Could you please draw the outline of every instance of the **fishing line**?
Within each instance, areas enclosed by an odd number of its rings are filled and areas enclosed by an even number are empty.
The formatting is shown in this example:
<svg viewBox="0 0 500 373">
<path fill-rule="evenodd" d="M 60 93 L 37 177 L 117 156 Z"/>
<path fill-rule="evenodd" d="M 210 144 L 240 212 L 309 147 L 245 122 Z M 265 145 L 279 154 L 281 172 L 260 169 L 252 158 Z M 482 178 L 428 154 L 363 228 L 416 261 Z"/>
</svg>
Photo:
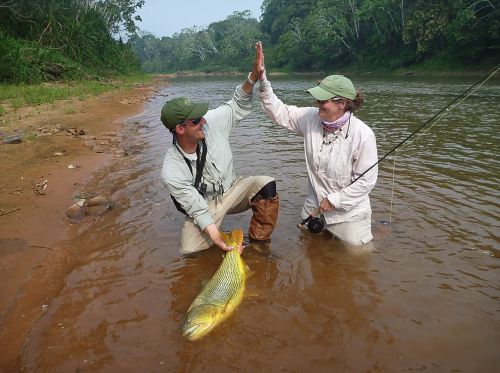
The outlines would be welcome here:
<svg viewBox="0 0 500 373">
<path fill-rule="evenodd" d="M 347 186 L 349 186 L 358 180 L 374 167 L 386 158 L 395 151 L 412 137 L 423 128 L 433 121 L 437 117 L 442 113 L 446 111 L 446 113 L 434 123 L 423 133 L 419 136 L 413 141 L 408 144 L 411 144 L 417 140 L 437 123 L 446 115 L 453 109 L 461 103 L 471 95 L 492 77 L 500 68 L 500 64 L 499 64 L 487 73 L 459 96 L 431 118 L 403 140 L 396 146 L 365 171 L 361 174 L 353 181 Z M 468 94 L 466 94 L 474 88 L 476 87 L 473 91 Z M 459 101 L 456 105 L 452 105 L 458 101 Z"/>
<path fill-rule="evenodd" d="M 396 150 L 396 154 L 393 161 L 391 196 L 389 218 L 389 222 L 390 232 L 392 232 L 392 215 L 394 194 L 395 182 L 395 175 L 396 159 L 399 151 L 416 142 L 451 111 L 469 97 L 488 81 L 493 76 L 500 70 L 500 63 L 492 69 L 477 81 L 459 96 L 417 129 L 386 154 L 349 184 L 349 186 L 358 180 L 369 171 Z M 416 138 L 408 142 L 414 135 L 430 123 L 444 112 L 444 114 L 440 117 L 428 128 Z"/>
<path fill-rule="evenodd" d="M 395 150 L 396 154 L 394 157 L 393 167 L 391 199 L 389 217 L 389 226 L 392 227 L 392 212 L 394 195 L 395 181 L 395 174 L 396 160 L 398 153 L 404 149 L 409 145 L 413 144 L 429 131 L 442 119 L 453 109 L 460 104 L 476 91 L 494 75 L 500 68 L 500 64 L 499 64 L 484 76 L 475 83 L 467 90 L 458 97 L 451 103 L 432 118 L 408 137 L 401 143 L 395 148 L 388 153 L 385 157 Z M 410 141 L 405 144 L 402 144 L 406 141 L 418 131 L 433 120 L 438 115 L 444 111 L 447 111 L 439 118 L 428 128 L 416 138 Z M 469 90 L 473 90 L 468 94 L 462 98 Z M 400 145 L 401 149 L 397 149 Z M 453 103 L 458 102 L 455 104 Z"/>
</svg>

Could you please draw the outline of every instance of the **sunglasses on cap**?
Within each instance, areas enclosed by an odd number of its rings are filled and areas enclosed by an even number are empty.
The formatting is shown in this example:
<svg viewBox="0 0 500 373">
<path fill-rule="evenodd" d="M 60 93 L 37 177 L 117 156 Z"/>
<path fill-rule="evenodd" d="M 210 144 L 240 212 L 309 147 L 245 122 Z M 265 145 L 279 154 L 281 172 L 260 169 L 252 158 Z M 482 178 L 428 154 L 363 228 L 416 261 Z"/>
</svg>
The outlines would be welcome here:
<svg viewBox="0 0 500 373">
<path fill-rule="evenodd" d="M 315 103 L 317 103 L 321 105 L 323 105 L 329 101 L 341 101 L 344 99 L 340 97 L 333 97 L 335 98 L 331 98 L 326 100 L 321 100 L 315 99 Z"/>
<path fill-rule="evenodd" d="M 190 123 L 194 123 L 196 125 L 200 123 L 201 119 L 201 117 L 199 118 L 197 118 L 190 121 L 184 122 L 179 123 L 179 125 L 185 125 Z"/>
</svg>

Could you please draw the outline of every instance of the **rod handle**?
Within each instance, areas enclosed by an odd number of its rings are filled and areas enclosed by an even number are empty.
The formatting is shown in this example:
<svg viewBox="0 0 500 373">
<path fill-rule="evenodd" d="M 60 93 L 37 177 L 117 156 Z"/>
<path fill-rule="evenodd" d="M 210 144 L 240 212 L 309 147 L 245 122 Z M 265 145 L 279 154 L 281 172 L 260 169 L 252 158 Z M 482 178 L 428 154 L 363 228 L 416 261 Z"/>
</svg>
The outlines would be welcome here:
<svg viewBox="0 0 500 373">
<path fill-rule="evenodd" d="M 302 228 L 304 224 L 306 224 L 315 216 L 319 213 L 319 208 L 315 210 L 308 216 L 308 217 L 299 223 L 297 224 L 297 228 L 301 229 Z"/>
</svg>

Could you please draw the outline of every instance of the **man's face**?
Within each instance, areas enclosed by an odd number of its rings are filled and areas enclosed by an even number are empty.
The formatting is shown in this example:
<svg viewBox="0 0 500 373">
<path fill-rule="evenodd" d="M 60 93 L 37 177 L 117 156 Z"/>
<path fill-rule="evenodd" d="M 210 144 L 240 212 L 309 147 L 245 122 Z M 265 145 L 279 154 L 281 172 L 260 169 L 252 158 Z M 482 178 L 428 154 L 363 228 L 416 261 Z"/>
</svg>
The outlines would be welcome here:
<svg viewBox="0 0 500 373">
<path fill-rule="evenodd" d="M 196 119 L 186 119 L 181 123 L 186 123 L 181 125 L 187 138 L 198 141 L 205 138 L 205 134 L 203 130 L 203 125 L 207 123 L 204 117 L 201 117 L 198 124 L 195 123 Z"/>
</svg>

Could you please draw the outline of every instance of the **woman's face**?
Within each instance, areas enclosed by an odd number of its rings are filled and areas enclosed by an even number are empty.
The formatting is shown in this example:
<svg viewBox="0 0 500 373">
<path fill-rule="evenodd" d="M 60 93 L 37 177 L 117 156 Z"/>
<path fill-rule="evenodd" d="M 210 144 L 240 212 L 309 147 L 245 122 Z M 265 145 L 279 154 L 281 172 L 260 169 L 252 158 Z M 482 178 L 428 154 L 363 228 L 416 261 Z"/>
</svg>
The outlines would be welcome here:
<svg viewBox="0 0 500 373">
<path fill-rule="evenodd" d="M 344 114 L 347 102 L 346 99 L 341 99 L 336 98 L 323 101 L 315 100 L 316 105 L 319 110 L 318 115 L 326 121 L 332 122 L 340 118 Z"/>
</svg>

